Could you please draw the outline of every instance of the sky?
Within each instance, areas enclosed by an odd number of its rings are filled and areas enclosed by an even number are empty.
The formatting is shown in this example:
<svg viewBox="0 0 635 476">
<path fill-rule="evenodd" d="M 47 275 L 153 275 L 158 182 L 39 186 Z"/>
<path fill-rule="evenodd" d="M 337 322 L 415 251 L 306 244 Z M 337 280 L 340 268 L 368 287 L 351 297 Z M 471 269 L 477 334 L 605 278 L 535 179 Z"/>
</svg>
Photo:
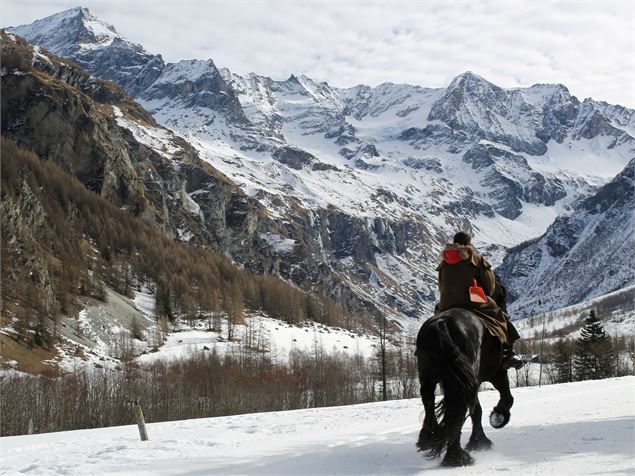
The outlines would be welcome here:
<svg viewBox="0 0 635 476">
<path fill-rule="evenodd" d="M 502 87 L 520 87 L 540 83 L 562 83 L 581 100 L 588 97 L 635 108 L 635 1 L 574 2 L 456 1 L 452 2 L 296 1 L 128 1 L 3 0 L 1 7 L 2 26 L 18 26 L 80 4 L 112 25 L 125 37 L 144 46 L 149 52 L 162 54 L 166 61 L 212 58 L 218 66 L 240 73 L 252 72 L 284 80 L 291 74 L 300 74 L 341 87 L 363 84 L 374 86 L 383 82 L 406 83 L 430 87 L 444 87 L 458 74 L 469 70 Z"/>
</svg>

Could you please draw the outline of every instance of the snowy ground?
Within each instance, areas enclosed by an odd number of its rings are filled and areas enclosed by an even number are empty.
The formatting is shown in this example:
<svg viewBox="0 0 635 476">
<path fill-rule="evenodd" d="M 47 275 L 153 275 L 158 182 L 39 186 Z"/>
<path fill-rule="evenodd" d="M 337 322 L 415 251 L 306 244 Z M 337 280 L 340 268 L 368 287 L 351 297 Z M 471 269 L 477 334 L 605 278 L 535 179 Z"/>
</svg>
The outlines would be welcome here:
<svg viewBox="0 0 635 476">
<path fill-rule="evenodd" d="M 339 328 L 330 327 L 309 321 L 294 326 L 283 321 L 256 314 L 252 314 L 245 319 L 245 325 L 236 325 L 234 331 L 239 340 L 230 342 L 225 339 L 227 335 L 226 325 L 224 321 L 221 332 L 207 331 L 207 321 L 195 321 L 190 325 L 186 322 L 181 322 L 178 332 L 174 332 L 166 336 L 166 341 L 157 352 L 147 353 L 136 358 L 138 362 L 145 363 L 186 358 L 198 351 L 214 349 L 221 354 L 234 351 L 239 352 L 241 347 L 247 345 L 250 340 L 248 333 L 252 333 L 253 346 L 267 352 L 274 361 L 287 361 L 290 351 L 295 350 L 310 352 L 316 347 L 327 353 L 338 351 L 353 355 L 361 355 L 367 358 L 371 357 L 376 351 L 379 341 L 376 337 Z"/>
<path fill-rule="evenodd" d="M 565 337 L 577 338 L 586 318 L 590 310 L 605 306 L 599 315 L 607 333 L 612 336 L 633 336 L 635 332 L 635 305 L 633 304 L 635 296 L 635 286 L 629 286 L 619 290 L 587 301 L 546 313 L 537 315 L 514 321 L 516 327 L 523 338 L 541 338 L 544 319 L 544 330 L 548 341 L 554 341 L 558 338 L 551 335 L 558 330 L 563 330 L 561 334 Z M 617 297 L 622 297 L 612 306 L 606 302 Z"/>
<path fill-rule="evenodd" d="M 517 389 L 513 392 L 516 400 L 510 424 L 502 430 L 485 429 L 496 446 L 489 452 L 473 452 L 476 464 L 468 468 L 448 469 L 439 467 L 439 461 L 428 461 L 414 450 L 422 416 L 422 406 L 418 399 L 404 400 L 351 406 L 255 414 L 148 424 L 149 442 L 139 442 L 136 426 L 129 426 L 5 438 L 1 439 L 0 475 L 28 474 L 35 475 L 66 474 L 71 475 L 102 474 L 150 475 L 266 474 L 273 475 L 344 474 L 419 474 L 467 475 L 484 474 L 605 474 L 617 475 L 634 473 L 635 376 L 616 379 Z M 487 415 L 498 397 L 494 391 L 481 392 L 481 401 Z M 463 442 L 468 438 L 469 422 L 463 432 Z"/>
<path fill-rule="evenodd" d="M 246 312 L 245 323 L 235 326 L 233 341 L 227 341 L 227 319 L 220 319 L 220 332 L 208 330 L 212 323 L 205 319 L 190 321 L 181 318 L 172 326 L 175 332 L 163 333 L 155 317 L 155 295 L 144 285 L 141 291 L 135 292 L 134 299 L 129 299 L 106 287 L 107 301 L 103 302 L 90 299 L 82 303 L 85 307 L 76 318 L 62 317 L 57 328 L 61 343 L 56 346 L 57 353 L 44 363 L 67 372 L 87 368 L 97 367 L 116 368 L 121 364 L 120 358 L 137 356 L 137 362 L 144 363 L 185 358 L 203 350 L 215 350 L 219 353 L 232 352 L 240 353 L 246 346 L 267 353 L 274 362 L 286 362 L 292 349 L 309 352 L 317 348 L 326 353 L 338 352 L 370 358 L 375 354 L 379 345 L 379 337 L 341 328 L 327 326 L 311 321 L 289 324 L 257 312 Z M 5 369 L 20 370 L 17 360 L 0 357 L 0 376 Z M 0 333 L 12 336 L 16 332 L 10 325 L 0 328 Z M 133 339 L 131 329 L 136 326 L 145 340 Z M 417 329 L 408 329 L 406 336 L 412 340 Z"/>
</svg>

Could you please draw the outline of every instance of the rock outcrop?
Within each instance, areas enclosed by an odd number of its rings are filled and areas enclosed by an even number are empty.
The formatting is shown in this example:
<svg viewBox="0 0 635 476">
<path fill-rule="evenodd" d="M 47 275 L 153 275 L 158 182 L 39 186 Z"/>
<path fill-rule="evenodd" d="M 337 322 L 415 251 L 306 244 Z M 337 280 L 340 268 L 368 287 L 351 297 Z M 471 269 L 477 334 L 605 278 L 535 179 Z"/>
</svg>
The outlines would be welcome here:
<svg viewBox="0 0 635 476">
<path fill-rule="evenodd" d="M 635 258 L 632 251 L 635 247 L 635 221 L 633 213 L 633 205 L 635 198 L 635 158 L 626 167 L 618 176 L 591 196 L 577 203 L 569 213 L 559 216 L 542 236 L 512 249 L 497 270 L 509 287 L 510 304 L 509 308 L 516 318 L 561 308 L 597 297 L 635 284 Z"/>
</svg>

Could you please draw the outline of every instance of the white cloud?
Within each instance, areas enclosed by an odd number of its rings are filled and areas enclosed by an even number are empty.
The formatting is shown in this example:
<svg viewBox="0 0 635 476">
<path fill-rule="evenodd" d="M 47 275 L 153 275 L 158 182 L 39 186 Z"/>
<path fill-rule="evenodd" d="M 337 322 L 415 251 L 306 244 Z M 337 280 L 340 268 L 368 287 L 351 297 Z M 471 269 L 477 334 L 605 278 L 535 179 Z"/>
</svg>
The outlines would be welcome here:
<svg viewBox="0 0 635 476">
<path fill-rule="evenodd" d="M 254 72 L 282 80 L 292 73 L 303 74 L 341 87 L 362 83 L 375 85 L 385 81 L 409 83 L 435 87 L 444 86 L 457 74 L 470 69 L 502 87 L 525 86 L 540 82 L 560 82 L 581 99 L 588 97 L 635 107 L 635 47 L 635 5 L 631 2 L 372 2 L 172 2 L 86 1 L 82 4 L 110 23 L 131 40 L 141 43 L 151 52 L 161 53 L 168 62 L 188 58 L 213 58 L 217 64 L 241 73 Z M 3 5 L 3 23 L 17 25 L 74 6 L 76 2 L 59 1 L 39 2 L 12 1 Z"/>
</svg>

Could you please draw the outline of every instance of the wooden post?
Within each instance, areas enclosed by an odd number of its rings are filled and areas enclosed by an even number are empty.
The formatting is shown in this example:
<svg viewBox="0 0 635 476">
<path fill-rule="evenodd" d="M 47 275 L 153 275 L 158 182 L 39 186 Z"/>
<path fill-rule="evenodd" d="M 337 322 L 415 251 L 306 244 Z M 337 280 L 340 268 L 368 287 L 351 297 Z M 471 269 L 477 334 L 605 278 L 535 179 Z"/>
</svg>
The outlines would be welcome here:
<svg viewBox="0 0 635 476">
<path fill-rule="evenodd" d="M 540 356 L 539 379 L 539 387 L 541 387 L 542 377 L 542 372 L 544 356 L 544 350 L 545 328 L 545 323 L 546 313 L 543 313 L 542 320 L 542 332 L 540 352 Z M 541 300 L 539 300 L 539 305 L 541 305 Z"/>
<path fill-rule="evenodd" d="M 134 410 L 136 422 L 139 430 L 141 441 L 147 441 L 148 437 L 143 414 L 141 407 L 136 400 L 133 403 Z"/>
<path fill-rule="evenodd" d="M 382 313 L 380 316 L 380 348 L 381 354 L 382 376 L 382 400 L 385 401 L 387 400 L 387 387 L 386 364 L 386 320 Z"/>
</svg>

